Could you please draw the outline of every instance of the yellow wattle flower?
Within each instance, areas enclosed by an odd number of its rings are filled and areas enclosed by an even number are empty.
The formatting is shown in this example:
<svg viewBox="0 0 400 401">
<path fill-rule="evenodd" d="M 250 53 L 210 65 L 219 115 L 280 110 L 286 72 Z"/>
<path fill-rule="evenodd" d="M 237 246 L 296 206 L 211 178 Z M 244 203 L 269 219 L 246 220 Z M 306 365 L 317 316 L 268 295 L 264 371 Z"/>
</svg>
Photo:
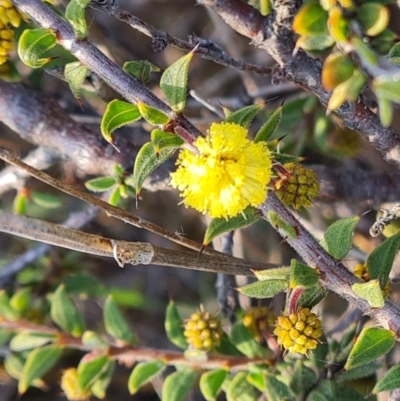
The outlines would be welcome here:
<svg viewBox="0 0 400 401">
<path fill-rule="evenodd" d="M 198 150 L 198 154 L 194 154 L 190 151 L 185 149 L 180 152 L 177 163 L 178 167 L 177 171 L 171 174 L 172 178 L 171 185 L 181 191 L 185 207 L 190 206 L 204 214 L 208 214 L 211 218 L 228 218 L 236 216 L 249 206 L 257 207 L 265 200 L 267 193 L 267 185 L 270 181 L 272 164 L 270 151 L 263 142 L 255 143 L 248 140 L 246 128 L 233 123 L 213 123 L 210 128 L 208 136 L 198 138 L 193 144 Z"/>
</svg>

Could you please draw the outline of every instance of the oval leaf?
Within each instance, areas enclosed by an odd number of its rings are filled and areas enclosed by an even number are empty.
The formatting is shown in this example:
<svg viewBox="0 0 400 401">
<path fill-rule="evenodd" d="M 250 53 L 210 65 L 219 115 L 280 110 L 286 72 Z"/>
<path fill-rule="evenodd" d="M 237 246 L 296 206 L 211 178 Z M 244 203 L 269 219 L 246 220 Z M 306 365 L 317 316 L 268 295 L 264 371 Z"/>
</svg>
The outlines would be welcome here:
<svg viewBox="0 0 400 401">
<path fill-rule="evenodd" d="M 376 36 L 385 30 L 389 22 L 389 17 L 390 17 L 388 9 L 383 5 L 376 2 L 370 2 L 361 5 L 358 10 L 357 18 L 363 28 L 365 32 L 369 36 Z"/>
<path fill-rule="evenodd" d="M 378 382 L 372 391 L 373 395 L 374 394 L 384 391 L 389 391 L 394 390 L 400 388 L 400 364 L 398 364 L 389 369 L 385 374 Z"/>
<path fill-rule="evenodd" d="M 175 134 L 169 133 L 156 129 L 151 132 L 151 141 L 157 154 L 163 149 L 171 148 L 176 149 L 180 147 L 184 144 L 184 140 Z"/>
<path fill-rule="evenodd" d="M 65 289 L 65 285 L 60 285 L 51 297 L 51 307 L 50 314 L 53 321 L 63 330 L 67 332 L 76 337 L 80 337 L 85 330 L 85 324 L 82 315 L 76 306 L 72 301 L 68 295 Z"/>
<path fill-rule="evenodd" d="M 106 177 L 100 177 L 92 179 L 86 182 L 85 183 L 85 187 L 89 190 L 95 192 L 104 192 L 110 190 L 116 183 L 116 179 L 113 177 L 108 177 L 104 176 Z"/>
<path fill-rule="evenodd" d="M 239 214 L 236 216 L 227 220 L 224 218 L 218 218 L 212 219 L 206 231 L 203 241 L 203 245 L 208 245 L 214 238 L 223 233 L 239 229 L 245 227 L 254 223 L 260 218 L 260 215 L 256 208 L 249 206 Z"/>
<path fill-rule="evenodd" d="M 253 386 L 247 381 L 247 372 L 238 372 L 231 382 L 228 388 L 226 393 L 227 401 L 256 401 L 258 398 L 255 393 Z"/>
<path fill-rule="evenodd" d="M 182 349 L 186 350 L 188 346 L 186 339 L 184 335 L 184 323 L 182 319 L 174 302 L 170 301 L 166 311 L 165 328 L 166 333 L 168 338 L 173 344 Z"/>
<path fill-rule="evenodd" d="M 230 339 L 236 348 L 249 358 L 266 357 L 270 356 L 270 351 L 264 348 L 255 340 L 253 336 L 248 329 L 244 326 L 242 322 L 237 322 L 232 328 L 230 335 Z"/>
<path fill-rule="evenodd" d="M 158 154 L 151 141 L 142 146 L 137 155 L 135 161 L 133 177 L 133 184 L 136 189 L 137 194 L 139 194 L 145 179 L 160 165 L 170 158 L 175 151 L 175 148 L 164 148 Z"/>
<path fill-rule="evenodd" d="M 96 397 L 100 399 L 104 399 L 106 394 L 106 390 L 108 386 L 111 381 L 115 366 L 115 361 L 109 359 L 105 367 L 93 384 L 90 389 L 90 390 Z"/>
<path fill-rule="evenodd" d="M 25 30 L 21 36 L 18 45 L 18 55 L 23 63 L 32 68 L 39 68 L 46 64 L 52 58 L 41 58 L 42 54 L 54 47 L 56 44 L 56 39 L 55 35 L 45 28 L 39 28 L 41 29 Z"/>
<path fill-rule="evenodd" d="M 45 193 L 37 191 L 31 191 L 30 197 L 35 204 L 41 207 L 48 209 L 52 209 L 60 207 L 63 203 L 61 199 L 57 196 L 47 193 Z"/>
<path fill-rule="evenodd" d="M 327 32 L 327 27 L 328 13 L 324 10 L 320 4 L 314 3 L 310 3 L 301 7 L 295 18 L 293 22 L 293 29 L 297 34 L 304 35 L 319 35 Z"/>
<path fill-rule="evenodd" d="M 87 390 L 94 381 L 99 377 L 103 370 L 107 367 L 107 363 L 109 359 L 107 355 L 95 356 L 92 354 L 87 354 L 80 362 L 77 368 L 78 380 L 78 384 L 79 388 L 83 391 Z"/>
<path fill-rule="evenodd" d="M 78 38 L 85 38 L 87 35 L 87 26 L 85 18 L 85 9 L 88 4 L 91 0 L 71 0 L 68 4 L 65 14 L 66 19 L 70 22 Z"/>
<path fill-rule="evenodd" d="M 291 263 L 290 288 L 302 287 L 305 288 L 310 288 L 318 284 L 319 280 L 319 274 L 317 270 L 310 267 L 301 263 L 294 259 L 293 259 Z"/>
<path fill-rule="evenodd" d="M 262 141 L 268 141 L 272 136 L 275 132 L 280 123 L 280 122 L 282 118 L 282 114 L 283 106 L 281 106 L 276 109 L 268 119 L 263 125 L 257 133 L 254 140 L 255 143 Z"/>
<path fill-rule="evenodd" d="M 355 228 L 359 220 L 359 216 L 354 216 L 356 217 L 352 217 L 339 220 L 330 225 L 324 235 L 324 239 L 321 243 L 325 250 L 332 255 L 335 259 L 341 260 L 347 255 L 350 250 L 352 243 L 352 239 Z"/>
<path fill-rule="evenodd" d="M 200 389 L 204 397 L 208 401 L 215 401 L 221 389 L 223 383 L 227 375 L 227 371 L 224 369 L 219 369 L 204 373 L 201 377 L 200 382 Z"/>
<path fill-rule="evenodd" d="M 230 113 L 224 122 L 234 123 L 239 125 L 247 129 L 249 128 L 251 123 L 256 115 L 264 106 L 264 104 L 258 104 L 246 106 L 240 109 Z"/>
<path fill-rule="evenodd" d="M 12 351 L 20 351 L 37 348 L 41 347 L 50 342 L 52 342 L 58 338 L 56 334 L 45 333 L 25 332 L 20 332 L 12 338 L 9 346 Z"/>
<path fill-rule="evenodd" d="M 284 399 L 289 399 L 287 400 L 293 399 L 293 395 L 287 386 L 287 385 L 277 379 L 273 376 L 268 373 L 265 377 L 265 393 L 269 401 L 280 401 Z"/>
<path fill-rule="evenodd" d="M 65 65 L 64 71 L 64 75 L 68 83 L 73 94 L 76 99 L 80 99 L 80 89 L 87 75 L 88 71 L 87 67 L 81 64 L 78 60 L 77 62 L 72 62 Z"/>
<path fill-rule="evenodd" d="M 288 288 L 289 284 L 286 280 L 267 280 L 263 281 L 260 281 L 252 283 L 242 287 L 236 288 L 239 292 L 249 297 L 258 299 L 271 298 L 280 292 L 284 291 Z"/>
<path fill-rule="evenodd" d="M 161 71 L 158 67 L 146 60 L 139 60 L 137 61 L 131 61 L 125 62 L 123 66 L 123 70 L 134 77 L 139 79 L 143 82 L 147 82 L 150 77 L 150 73 L 153 71 Z"/>
<path fill-rule="evenodd" d="M 196 372 L 191 370 L 180 370 L 168 376 L 165 381 L 162 391 L 162 401 L 182 401 L 187 393 L 188 393 L 194 382 L 196 376 Z"/>
<path fill-rule="evenodd" d="M 274 268 L 260 271 L 254 271 L 255 276 L 256 274 L 257 279 L 261 281 L 272 280 L 283 280 L 287 281 L 288 284 L 290 282 L 289 281 L 291 269 L 290 267 L 282 267 L 278 268 Z"/>
<path fill-rule="evenodd" d="M 157 125 L 161 126 L 167 124 L 170 120 L 170 118 L 166 115 L 160 111 L 152 107 L 140 102 L 137 103 L 137 104 L 139 111 L 141 115 L 149 124 L 157 126 Z"/>
<path fill-rule="evenodd" d="M 182 57 L 166 69 L 162 75 L 160 82 L 160 86 L 167 98 L 169 104 L 173 110 L 179 113 L 183 111 L 186 103 L 187 89 L 189 65 L 194 53 L 192 52 Z"/>
<path fill-rule="evenodd" d="M 384 305 L 384 299 L 381 288 L 377 280 L 372 280 L 365 283 L 357 283 L 352 285 L 352 289 L 355 294 L 364 299 L 367 300 L 371 308 L 382 308 Z"/>
<path fill-rule="evenodd" d="M 372 251 L 368 258 L 366 263 L 370 278 L 378 280 L 381 288 L 384 288 L 387 283 L 392 266 L 400 244 L 400 232 L 387 239 Z"/>
<path fill-rule="evenodd" d="M 363 365 L 367 364 L 388 353 L 395 343 L 394 333 L 392 331 L 380 328 L 367 328 L 362 331 L 351 351 L 344 368 L 347 370 Z"/>
<path fill-rule="evenodd" d="M 118 128 L 134 122 L 140 119 L 141 117 L 138 107 L 130 103 L 115 99 L 108 104 L 102 118 L 101 125 L 101 132 L 106 141 L 112 143 L 112 132 Z"/>
<path fill-rule="evenodd" d="M 138 345 L 138 340 L 129 327 L 125 319 L 122 315 L 116 303 L 111 295 L 106 299 L 104 306 L 103 315 L 105 328 L 108 334 L 126 343 L 134 345 Z"/>
<path fill-rule="evenodd" d="M 133 370 L 129 378 L 128 384 L 128 388 L 131 395 L 136 393 L 138 390 L 149 382 L 165 368 L 165 363 L 159 360 L 155 360 L 150 362 L 143 362 L 136 365 Z"/>
<path fill-rule="evenodd" d="M 43 376 L 46 372 L 52 368 L 60 357 L 62 353 L 62 347 L 53 345 L 49 345 L 44 347 L 38 348 L 32 351 L 29 355 L 27 359 L 23 369 L 21 375 L 18 385 L 18 390 L 20 394 L 25 393 L 28 388 L 34 380 L 39 378 Z"/>
</svg>

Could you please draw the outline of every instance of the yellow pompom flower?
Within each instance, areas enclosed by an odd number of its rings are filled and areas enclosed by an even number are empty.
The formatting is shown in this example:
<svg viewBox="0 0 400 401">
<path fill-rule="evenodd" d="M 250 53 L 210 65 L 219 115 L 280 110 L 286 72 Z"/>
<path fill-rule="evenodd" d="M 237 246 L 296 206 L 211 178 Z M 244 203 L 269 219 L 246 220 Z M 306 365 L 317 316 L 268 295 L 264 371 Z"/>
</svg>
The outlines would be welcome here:
<svg viewBox="0 0 400 401">
<path fill-rule="evenodd" d="M 89 399 L 92 395 L 91 390 L 81 390 L 78 385 L 78 374 L 76 368 L 69 368 L 63 372 L 61 380 L 61 387 L 64 393 L 66 398 L 71 401 L 84 401 Z"/>
<path fill-rule="evenodd" d="M 307 308 L 300 308 L 297 312 L 288 315 L 286 314 L 278 317 L 274 333 L 277 337 L 278 344 L 293 354 L 299 353 L 305 355 L 311 350 L 315 349 L 317 347 L 319 338 L 322 334 L 321 326 L 321 322 L 319 318 Z"/>
<path fill-rule="evenodd" d="M 185 206 L 190 206 L 204 214 L 208 214 L 211 218 L 228 218 L 236 216 L 249 206 L 257 207 L 265 200 L 267 193 L 267 185 L 270 181 L 272 164 L 270 151 L 263 142 L 255 143 L 248 140 L 246 128 L 233 123 L 214 123 L 210 128 L 208 136 L 198 138 L 193 144 L 198 150 L 197 155 L 186 149 L 181 151 L 177 162 L 178 168 L 172 175 L 171 185 L 181 191 Z"/>
</svg>

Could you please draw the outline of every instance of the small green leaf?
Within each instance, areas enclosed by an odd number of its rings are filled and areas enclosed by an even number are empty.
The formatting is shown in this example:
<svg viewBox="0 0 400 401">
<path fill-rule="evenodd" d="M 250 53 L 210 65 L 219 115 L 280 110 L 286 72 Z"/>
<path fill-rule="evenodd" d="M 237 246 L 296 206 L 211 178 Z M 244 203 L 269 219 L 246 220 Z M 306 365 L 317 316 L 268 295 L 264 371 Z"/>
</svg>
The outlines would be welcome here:
<svg viewBox="0 0 400 401">
<path fill-rule="evenodd" d="M 226 123 L 234 123 L 248 129 L 250 125 L 254 118 L 257 114 L 264 106 L 264 104 L 258 104 L 246 106 L 240 109 L 230 113 L 228 117 L 225 120 Z"/>
<path fill-rule="evenodd" d="M 253 386 L 247 381 L 247 372 L 240 372 L 235 375 L 228 388 L 226 393 L 227 401 L 256 401 L 258 398 L 255 393 Z"/>
<path fill-rule="evenodd" d="M 7 373 L 13 378 L 17 380 L 20 380 L 24 365 L 26 361 L 23 356 L 19 353 L 10 353 L 5 357 L 4 362 L 4 367 Z"/>
<path fill-rule="evenodd" d="M 335 88 L 335 87 L 351 78 L 355 70 L 355 66 L 351 59 L 348 55 L 340 53 L 335 53 L 330 55 L 326 58 L 324 63 L 321 77 L 324 89 L 331 90 Z"/>
<path fill-rule="evenodd" d="M 85 324 L 82 315 L 76 306 L 72 301 L 68 295 L 65 289 L 65 285 L 60 285 L 51 297 L 51 307 L 50 314 L 53 321 L 63 330 L 69 333 L 75 337 L 80 337 L 85 330 Z"/>
<path fill-rule="evenodd" d="M 14 309 L 10 306 L 10 300 L 5 290 L 0 290 L 0 316 L 12 321 L 13 320 L 17 320 L 20 316 L 20 314 Z"/>
<path fill-rule="evenodd" d="M 381 4 L 372 2 L 362 4 L 358 9 L 357 18 L 365 32 L 369 36 L 376 36 L 382 32 L 387 26 L 389 22 L 389 12 L 387 8 Z"/>
<path fill-rule="evenodd" d="M 131 61 L 125 62 L 123 66 L 123 70 L 136 78 L 140 79 L 144 83 L 148 81 L 150 77 L 150 73 L 154 71 L 161 71 L 158 67 L 146 60 L 139 60 L 137 61 Z"/>
<path fill-rule="evenodd" d="M 165 330 L 168 338 L 173 344 L 182 349 L 186 350 L 188 346 L 186 339 L 184 335 L 184 323 L 182 319 L 174 302 L 170 301 L 166 311 L 165 326 Z"/>
<path fill-rule="evenodd" d="M 111 295 L 107 297 L 104 306 L 103 315 L 105 328 L 108 334 L 126 343 L 134 345 L 138 345 L 138 340 L 132 332 L 125 319 L 122 315 L 116 303 Z"/>
<path fill-rule="evenodd" d="M 371 252 L 368 258 L 366 263 L 370 278 L 373 279 L 378 279 L 381 288 L 385 287 L 387 283 L 391 269 L 393 265 L 394 259 L 398 251 L 400 244 L 400 233 L 398 233 L 388 238 Z"/>
<path fill-rule="evenodd" d="M 297 40 L 296 44 L 296 48 L 300 48 L 306 51 L 318 51 L 326 49 L 334 45 L 335 43 L 334 39 L 330 35 L 326 34 L 310 36 L 302 36 Z"/>
<path fill-rule="evenodd" d="M 393 116 L 393 107 L 391 101 L 387 99 L 382 96 L 378 96 L 377 98 L 379 110 L 379 117 L 384 127 L 388 127 L 390 124 L 392 120 Z"/>
<path fill-rule="evenodd" d="M 80 390 L 86 391 L 90 386 L 100 375 L 105 369 L 109 360 L 109 356 L 105 355 L 86 354 L 81 360 L 77 368 L 78 380 L 78 385 Z"/>
<path fill-rule="evenodd" d="M 236 216 L 227 220 L 224 218 L 218 218 L 212 219 L 208 227 L 204 236 L 203 243 L 204 245 L 208 245 L 214 238 L 223 233 L 239 229 L 245 227 L 254 223 L 260 218 L 260 215 L 256 208 L 249 206 L 239 214 Z"/>
<path fill-rule="evenodd" d="M 85 9 L 90 1 L 91 0 L 71 0 L 68 5 L 66 9 L 65 14 L 66 19 L 70 22 L 78 38 L 85 38 L 87 35 L 87 26 L 85 18 Z"/>
<path fill-rule="evenodd" d="M 291 267 L 278 267 L 280 268 L 275 268 L 259 271 L 254 271 L 255 276 L 256 274 L 257 279 L 261 281 L 274 280 L 283 280 L 287 282 L 288 285 L 291 271 Z"/>
<path fill-rule="evenodd" d="M 237 288 L 240 293 L 252 298 L 262 299 L 267 298 L 271 298 L 279 293 L 284 291 L 288 288 L 289 284 L 286 280 L 266 280 L 264 281 L 259 281 Z"/>
<path fill-rule="evenodd" d="M 148 176 L 160 165 L 170 158 L 175 151 L 175 148 L 164 148 L 158 154 L 151 141 L 142 146 L 137 155 L 135 161 L 133 177 L 133 184 L 136 189 L 137 194 L 139 194 L 141 190 L 143 183 Z"/>
<path fill-rule="evenodd" d="M 263 373 L 259 372 L 250 372 L 247 377 L 247 381 L 254 387 L 258 389 L 260 392 L 264 392 L 266 388 L 265 385 L 265 376 Z"/>
<path fill-rule="evenodd" d="M 299 262 L 296 259 L 292 259 L 291 264 L 290 287 L 293 288 L 297 287 L 310 288 L 318 284 L 319 280 L 319 274 L 317 270 L 310 267 Z"/>
<path fill-rule="evenodd" d="M 314 3 L 309 3 L 302 6 L 298 13 L 297 13 L 293 22 L 293 29 L 297 34 L 302 35 L 319 35 L 327 33 L 327 27 L 328 13 L 324 10 L 320 4 Z"/>
<path fill-rule="evenodd" d="M 89 190 L 95 192 L 104 192 L 110 190 L 116 183 L 116 179 L 113 177 L 103 176 L 105 177 L 101 177 L 95 178 L 85 182 L 85 187 Z"/>
<path fill-rule="evenodd" d="M 227 371 L 224 369 L 213 370 L 202 374 L 200 381 L 200 389 L 202 394 L 207 401 L 215 401 L 218 395 L 221 390 L 221 387 L 227 375 Z"/>
<path fill-rule="evenodd" d="M 379 76 L 373 79 L 372 84 L 372 88 L 378 97 L 382 97 L 393 102 L 400 103 L 400 92 L 399 94 L 400 86 L 400 82 L 394 78 L 385 75 L 383 76 Z"/>
<path fill-rule="evenodd" d="M 10 306 L 21 315 L 24 315 L 28 310 L 30 306 L 31 298 L 31 289 L 27 287 L 18 290 L 14 293 L 10 299 Z"/>
<path fill-rule="evenodd" d="M 121 199 L 120 186 L 117 186 L 117 187 L 112 190 L 114 191 L 111 191 L 108 201 L 109 204 L 114 206 L 118 206 L 120 199 Z"/>
<path fill-rule="evenodd" d="M 166 115 L 160 111 L 152 107 L 138 101 L 137 106 L 141 116 L 151 125 L 158 126 L 162 126 L 166 124 L 170 121 L 170 118 Z"/>
<path fill-rule="evenodd" d="M 18 47 L 18 53 L 19 57 L 23 63 L 32 68 L 39 68 L 41 67 L 51 60 L 51 58 L 41 58 L 42 54 L 54 47 L 56 44 L 56 39 L 55 35 L 45 28 L 30 30 L 28 29 L 23 32 L 19 40 Z"/>
<path fill-rule="evenodd" d="M 162 401 L 182 401 L 194 383 L 194 380 L 196 376 L 196 372 L 191 370 L 180 370 L 172 374 L 167 377 L 164 383 L 162 391 Z"/>
<path fill-rule="evenodd" d="M 158 360 L 153 361 L 140 363 L 135 366 L 129 378 L 128 383 L 128 388 L 131 395 L 135 394 L 138 390 L 152 380 L 156 375 L 160 374 L 165 367 L 165 362 Z"/>
<path fill-rule="evenodd" d="M 184 144 L 184 140 L 175 134 L 169 133 L 156 129 L 151 132 L 150 138 L 156 152 L 156 153 L 160 153 L 161 150 L 169 148 L 177 149 Z"/>
<path fill-rule="evenodd" d="M 110 345 L 104 340 L 96 333 L 92 331 L 85 331 L 82 336 L 82 344 L 87 347 L 89 347 L 95 349 L 107 349 Z"/>
<path fill-rule="evenodd" d="M 107 106 L 101 121 L 101 132 L 104 138 L 107 142 L 112 143 L 112 132 L 121 127 L 134 122 L 140 119 L 141 117 L 138 107 L 130 103 L 115 99 L 110 102 Z"/>
<path fill-rule="evenodd" d="M 347 370 L 363 365 L 367 364 L 388 353 L 395 343 L 394 333 L 392 331 L 380 328 L 366 328 L 361 333 L 353 347 L 348 358 L 344 368 Z"/>
<path fill-rule="evenodd" d="M 273 376 L 268 373 L 265 377 L 265 395 L 269 401 L 273 401 L 290 400 L 294 399 L 293 395 L 290 391 L 287 385 L 277 379 Z"/>
<path fill-rule="evenodd" d="M 88 71 L 87 67 L 81 64 L 78 60 L 77 62 L 72 62 L 65 65 L 64 72 L 65 79 L 66 79 L 75 98 L 80 100 L 80 90 L 83 83 L 87 75 Z"/>
<path fill-rule="evenodd" d="M 22 215 L 26 214 L 27 210 L 28 199 L 26 194 L 25 191 L 18 191 L 14 199 L 13 206 L 13 211 L 15 214 Z"/>
<path fill-rule="evenodd" d="M 190 51 L 190 53 L 182 57 L 166 69 L 162 75 L 160 82 L 160 86 L 167 98 L 169 104 L 173 110 L 179 113 L 183 111 L 186 103 L 187 89 L 189 65 L 194 53 Z"/>
<path fill-rule="evenodd" d="M 266 142 L 270 139 L 275 132 L 280 123 L 280 122 L 282 118 L 282 114 L 283 106 L 281 106 L 276 109 L 268 119 L 263 125 L 257 133 L 254 140 L 255 143 L 262 141 Z"/>
<path fill-rule="evenodd" d="M 350 43 L 354 46 L 354 49 L 360 58 L 364 65 L 365 64 L 371 66 L 377 66 L 379 62 L 379 59 L 377 54 L 364 42 L 362 38 L 361 38 L 356 35 L 355 35 L 351 38 Z"/>
<path fill-rule="evenodd" d="M 18 388 L 19 394 L 25 393 L 28 388 L 32 383 L 36 379 L 41 378 L 46 372 L 52 368 L 60 357 L 62 353 L 62 347 L 53 345 L 50 345 L 39 348 L 37 348 L 30 353 L 23 368 L 20 379 L 18 384 Z"/>
<path fill-rule="evenodd" d="M 239 356 L 243 355 L 233 344 L 227 334 L 224 332 L 221 336 L 221 340 L 219 346 L 214 350 L 218 353 L 224 355 L 235 356 Z"/>
<path fill-rule="evenodd" d="M 7 329 L 1 328 L 0 326 L 0 346 L 2 346 L 9 341 L 12 336 L 13 338 L 14 333 L 11 331 Z"/>
<path fill-rule="evenodd" d="M 23 331 L 14 336 L 11 341 L 9 346 L 12 351 L 18 352 L 22 351 L 41 347 L 45 345 L 56 340 L 57 336 L 56 334 L 44 333 Z"/>
<path fill-rule="evenodd" d="M 306 289 L 302 292 L 300 297 L 298 301 L 298 305 L 304 307 L 308 308 L 310 309 L 316 305 L 326 297 L 328 293 L 325 289 L 320 286 L 322 285 L 317 285 Z"/>
<path fill-rule="evenodd" d="M 293 238 L 292 239 L 297 237 L 297 233 L 296 229 L 284 220 L 276 213 L 274 211 L 270 210 L 269 212 L 268 210 L 268 218 L 273 226 L 280 231 L 282 231 L 282 235 L 284 235 L 289 238 Z"/>
<path fill-rule="evenodd" d="M 384 375 L 376 384 L 372 391 L 373 395 L 374 394 L 384 391 L 389 391 L 394 390 L 400 388 L 400 364 L 397 364 L 389 369 Z"/>
<path fill-rule="evenodd" d="M 93 384 L 90 389 L 90 390 L 96 397 L 100 399 L 104 399 L 106 395 L 106 390 L 108 386 L 111 381 L 115 367 L 115 361 L 109 359 L 105 367 Z"/>
<path fill-rule="evenodd" d="M 234 344 L 236 348 L 249 358 L 266 357 L 270 357 L 270 352 L 268 349 L 264 348 L 255 340 L 253 336 L 248 329 L 244 326 L 242 322 L 237 322 L 232 328 L 230 335 L 230 341 Z"/>
<path fill-rule="evenodd" d="M 303 361 L 297 360 L 293 373 L 291 375 L 289 387 L 299 400 L 305 397 L 305 396 L 317 382 L 317 377 L 315 373 L 310 369 L 305 366 L 304 365 Z"/>
<path fill-rule="evenodd" d="M 346 257 L 351 248 L 354 230 L 359 220 L 358 216 L 353 217 L 341 219 L 337 221 L 330 225 L 324 235 L 324 239 L 321 243 L 321 246 L 336 259 L 341 260 Z"/>
<path fill-rule="evenodd" d="M 379 284 L 378 280 L 370 280 L 369 282 L 363 283 L 356 283 L 352 285 L 352 289 L 355 294 L 364 299 L 367 300 L 371 308 L 382 308 L 384 305 L 384 300 L 381 288 Z"/>
<path fill-rule="evenodd" d="M 375 376 L 378 369 L 379 369 L 379 365 L 375 362 L 371 362 L 371 363 L 360 366 L 341 373 L 337 376 L 337 380 L 339 383 L 347 381 L 352 381 L 371 376 Z"/>
<path fill-rule="evenodd" d="M 30 197 L 35 204 L 41 207 L 48 209 L 52 209 L 61 207 L 63 203 L 61 199 L 57 196 L 47 193 L 45 193 L 37 191 L 31 191 Z"/>
</svg>

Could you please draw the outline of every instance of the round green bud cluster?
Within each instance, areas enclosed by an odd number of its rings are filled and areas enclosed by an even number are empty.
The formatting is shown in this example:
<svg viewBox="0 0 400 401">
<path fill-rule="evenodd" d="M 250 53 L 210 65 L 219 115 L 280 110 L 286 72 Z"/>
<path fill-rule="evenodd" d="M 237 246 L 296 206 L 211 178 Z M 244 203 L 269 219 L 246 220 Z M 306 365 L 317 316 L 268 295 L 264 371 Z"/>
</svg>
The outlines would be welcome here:
<svg viewBox="0 0 400 401">
<path fill-rule="evenodd" d="M 252 334 L 256 341 L 262 342 L 264 338 L 263 333 L 271 330 L 275 322 L 276 318 L 275 314 L 265 306 L 260 307 L 253 307 L 249 309 L 243 317 L 242 321 L 244 325 Z"/>
<path fill-rule="evenodd" d="M 304 168 L 301 164 L 287 164 L 283 166 L 287 169 L 288 174 L 276 180 L 274 185 L 277 191 L 278 196 L 286 206 L 291 206 L 297 209 L 304 207 L 308 207 L 312 205 L 312 199 L 318 195 L 320 187 L 316 174 L 313 170 Z"/>
<path fill-rule="evenodd" d="M 213 317 L 208 311 L 200 311 L 192 314 L 185 324 L 184 336 L 192 349 L 205 351 L 209 351 L 219 346 L 221 341 L 221 336 L 223 332 L 219 318 Z"/>
<path fill-rule="evenodd" d="M 296 313 L 292 313 L 288 315 L 279 316 L 276 322 L 276 326 L 274 333 L 278 337 L 277 342 L 286 350 L 293 354 L 298 353 L 305 355 L 308 351 L 316 348 L 318 344 L 317 339 L 322 336 L 321 324 L 321 320 L 307 308 L 300 308 Z"/>
<path fill-rule="evenodd" d="M 92 394 L 90 390 L 80 390 L 78 383 L 78 374 L 76 368 L 69 368 L 63 372 L 61 380 L 61 387 L 64 393 L 66 398 L 71 401 L 77 401 L 88 400 Z"/>
</svg>

